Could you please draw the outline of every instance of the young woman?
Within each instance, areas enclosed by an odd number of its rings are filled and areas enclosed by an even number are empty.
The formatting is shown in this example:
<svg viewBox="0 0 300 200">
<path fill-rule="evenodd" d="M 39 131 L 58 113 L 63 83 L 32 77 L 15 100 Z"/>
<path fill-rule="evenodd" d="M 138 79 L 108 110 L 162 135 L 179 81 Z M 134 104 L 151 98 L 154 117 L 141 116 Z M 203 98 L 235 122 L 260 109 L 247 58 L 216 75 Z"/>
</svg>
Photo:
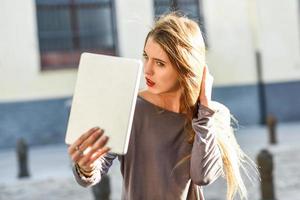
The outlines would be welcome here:
<svg viewBox="0 0 300 200">
<path fill-rule="evenodd" d="M 222 174 L 227 180 L 227 199 L 233 199 L 237 191 L 243 199 L 246 195 L 246 190 L 240 175 L 240 169 L 246 157 L 237 145 L 230 123 L 230 111 L 221 104 L 211 101 L 212 78 L 206 66 L 205 53 L 205 47 L 200 29 L 196 22 L 175 13 L 171 13 L 159 18 L 152 29 L 146 37 L 143 54 L 144 60 L 144 74 L 148 88 L 140 92 L 137 100 L 128 151 L 126 155 L 122 156 L 110 153 L 106 144 L 108 139 L 102 129 L 97 127 L 91 129 L 85 133 L 73 144 L 69 146 L 68 151 L 74 163 L 73 173 L 78 183 L 83 186 L 90 186 L 99 182 L 102 176 L 106 174 L 113 161 L 117 156 L 121 164 L 121 172 L 123 176 L 123 188 L 122 199 L 135 200 L 172 200 L 176 199 L 199 200 L 204 200 L 202 186 L 210 184 Z M 89 147 L 90 151 L 84 151 Z"/>
</svg>

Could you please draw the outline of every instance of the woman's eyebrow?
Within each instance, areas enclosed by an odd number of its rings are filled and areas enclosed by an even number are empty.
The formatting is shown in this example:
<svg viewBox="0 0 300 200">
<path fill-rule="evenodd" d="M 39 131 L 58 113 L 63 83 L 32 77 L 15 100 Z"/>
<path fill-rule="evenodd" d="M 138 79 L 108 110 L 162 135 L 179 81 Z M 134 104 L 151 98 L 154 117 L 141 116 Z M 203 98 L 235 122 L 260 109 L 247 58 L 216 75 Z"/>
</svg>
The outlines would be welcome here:
<svg viewBox="0 0 300 200">
<path fill-rule="evenodd" d="M 164 63 L 165 63 L 167 62 L 158 58 L 153 58 L 154 60 Z"/>
<path fill-rule="evenodd" d="M 168 63 L 167 62 L 161 59 L 157 58 L 154 57 L 153 59 L 160 62 L 164 63 Z M 147 55 L 146 51 L 143 51 L 143 54 L 146 55 Z"/>
</svg>

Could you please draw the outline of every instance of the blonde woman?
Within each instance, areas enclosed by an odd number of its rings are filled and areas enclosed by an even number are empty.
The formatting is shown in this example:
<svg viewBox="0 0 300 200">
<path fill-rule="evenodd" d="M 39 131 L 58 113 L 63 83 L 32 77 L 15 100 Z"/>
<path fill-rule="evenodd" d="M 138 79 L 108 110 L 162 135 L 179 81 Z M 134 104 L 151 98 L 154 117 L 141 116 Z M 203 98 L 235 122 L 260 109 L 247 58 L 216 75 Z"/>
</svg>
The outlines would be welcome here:
<svg viewBox="0 0 300 200">
<path fill-rule="evenodd" d="M 137 100 L 128 153 L 122 156 L 110 153 L 106 144 L 108 139 L 101 128 L 92 128 L 85 133 L 73 144 L 69 146 L 68 151 L 74 163 L 73 173 L 78 183 L 83 186 L 90 186 L 99 182 L 102 176 L 106 174 L 113 161 L 117 156 L 121 164 L 121 171 L 123 178 L 123 185 L 122 200 L 173 200 L 177 199 L 192 200 L 204 200 L 202 187 L 213 182 L 222 174 L 227 180 L 227 199 L 232 200 L 237 192 L 242 198 L 246 196 L 246 190 L 240 175 L 240 170 L 246 157 L 240 149 L 235 140 L 230 124 L 230 112 L 225 106 L 211 101 L 212 78 L 206 66 L 205 53 L 205 47 L 200 29 L 196 22 L 175 13 L 171 13 L 159 18 L 152 29 L 146 37 L 143 54 L 144 60 L 144 75 L 147 85 L 147 89 L 140 92 Z M 92 150 L 85 154 L 81 153 L 89 146 Z"/>
</svg>

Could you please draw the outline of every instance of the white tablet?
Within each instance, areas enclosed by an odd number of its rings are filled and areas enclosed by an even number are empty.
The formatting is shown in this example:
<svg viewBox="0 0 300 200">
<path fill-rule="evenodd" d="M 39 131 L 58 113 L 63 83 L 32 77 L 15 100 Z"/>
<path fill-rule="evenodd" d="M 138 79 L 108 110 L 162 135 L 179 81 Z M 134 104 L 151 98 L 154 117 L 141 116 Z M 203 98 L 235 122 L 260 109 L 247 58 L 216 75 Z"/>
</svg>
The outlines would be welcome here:
<svg viewBox="0 0 300 200">
<path fill-rule="evenodd" d="M 82 53 L 80 61 L 72 104 L 70 113 L 68 123 L 65 141 L 67 144 L 71 144 L 85 132 L 91 128 L 97 126 L 105 130 L 105 133 L 109 138 L 107 146 L 111 148 L 111 152 L 119 154 L 126 154 L 128 146 L 132 123 L 139 86 L 140 78 L 142 71 L 142 62 L 139 60 L 117 57 L 88 53 Z"/>
</svg>

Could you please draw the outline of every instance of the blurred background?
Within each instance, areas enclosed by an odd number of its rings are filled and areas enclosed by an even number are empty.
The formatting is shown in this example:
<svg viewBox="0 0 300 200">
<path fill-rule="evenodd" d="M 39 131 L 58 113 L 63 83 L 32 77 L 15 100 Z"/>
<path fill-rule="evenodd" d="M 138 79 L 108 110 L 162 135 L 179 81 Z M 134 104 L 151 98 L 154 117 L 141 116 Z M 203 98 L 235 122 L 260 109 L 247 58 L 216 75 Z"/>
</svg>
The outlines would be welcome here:
<svg viewBox="0 0 300 200">
<path fill-rule="evenodd" d="M 230 0 L 226 1 L 216 0 L 21 0 L 1 0 L 0 7 L 0 144 L 0 199 L 94 199 L 91 190 L 79 187 L 74 181 L 64 139 L 76 78 L 78 64 L 81 52 L 91 52 L 140 59 L 142 55 L 144 40 L 156 16 L 171 10 L 179 10 L 199 22 L 207 47 L 207 62 L 214 79 L 213 98 L 227 105 L 238 120 L 240 125 L 237 137 L 241 146 L 254 161 L 262 149 L 267 149 L 273 157 L 274 195 L 279 199 L 300 200 L 300 155 L 300 66 L 300 4 L 298 0 Z M 121 188 L 121 179 L 117 160 L 110 171 L 111 183 L 111 199 L 120 199 Z M 224 182 L 220 181 L 207 188 L 206 199 L 225 199 L 224 193 L 226 189 Z M 260 182 L 254 180 L 255 184 L 249 184 L 250 199 L 261 199 Z M 27 178 L 17 178 L 24 167 L 20 167 L 20 160 L 26 160 L 28 174 Z M 139 87 L 145 87 L 143 78 Z"/>
</svg>

